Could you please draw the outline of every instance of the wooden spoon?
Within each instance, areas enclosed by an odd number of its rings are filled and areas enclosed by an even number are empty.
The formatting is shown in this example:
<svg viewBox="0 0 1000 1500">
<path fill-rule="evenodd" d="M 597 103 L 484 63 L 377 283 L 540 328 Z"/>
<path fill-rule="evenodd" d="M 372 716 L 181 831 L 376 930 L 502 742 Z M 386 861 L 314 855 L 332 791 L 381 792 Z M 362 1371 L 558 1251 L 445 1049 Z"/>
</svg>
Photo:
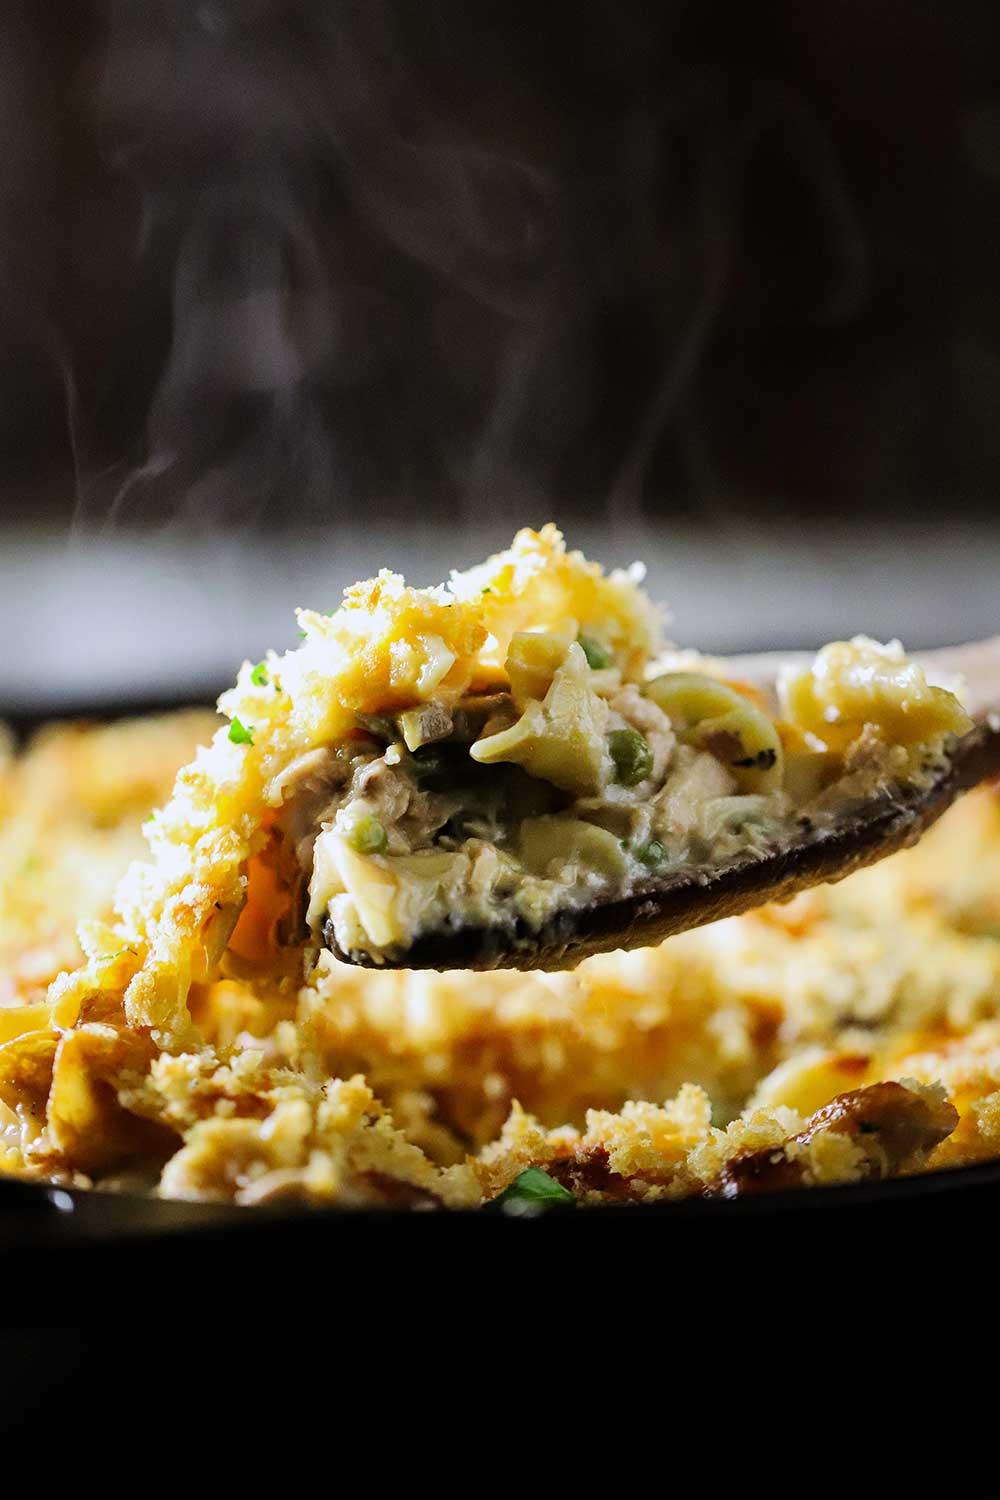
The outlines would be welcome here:
<svg viewBox="0 0 1000 1500">
<path fill-rule="evenodd" d="M 1000 636 L 988 640 L 916 656 L 934 685 L 953 686 L 957 676 L 964 678 L 963 701 L 975 722 L 972 730 L 957 740 L 930 786 L 888 786 L 864 802 L 852 805 L 835 824 L 798 832 L 793 840 L 769 855 L 742 853 L 725 866 L 685 869 L 649 879 L 635 894 L 560 913 L 539 931 L 526 926 L 464 927 L 425 934 L 395 960 L 378 965 L 366 952 L 343 953 L 336 942 L 331 922 L 324 936 L 337 958 L 365 967 L 486 970 L 496 968 L 556 970 L 570 968 L 593 954 L 654 945 L 681 931 L 745 912 L 770 901 L 783 901 L 816 884 L 838 880 L 914 842 L 965 791 L 1000 774 Z M 809 665 L 813 653 L 775 653 L 726 659 L 721 665 L 725 675 L 773 692 L 780 667 Z"/>
</svg>

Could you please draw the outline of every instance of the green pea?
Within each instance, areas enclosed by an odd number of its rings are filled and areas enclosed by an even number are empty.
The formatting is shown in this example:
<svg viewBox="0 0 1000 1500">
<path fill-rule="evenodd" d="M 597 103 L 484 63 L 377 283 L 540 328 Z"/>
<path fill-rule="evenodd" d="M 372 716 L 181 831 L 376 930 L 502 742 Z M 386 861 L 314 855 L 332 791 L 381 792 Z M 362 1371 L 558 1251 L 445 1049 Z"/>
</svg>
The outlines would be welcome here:
<svg viewBox="0 0 1000 1500">
<path fill-rule="evenodd" d="M 577 638 L 577 642 L 582 649 L 591 669 L 596 670 L 602 670 L 607 668 L 611 665 L 612 657 L 608 649 L 593 637 L 580 633 Z"/>
<path fill-rule="evenodd" d="M 646 779 L 653 769 L 653 753 L 645 737 L 634 729 L 614 730 L 609 737 L 609 750 L 616 769 L 616 779 L 624 786 L 634 786 Z"/>
<path fill-rule="evenodd" d="M 658 840 L 653 839 L 636 850 L 636 858 L 650 869 L 657 868 L 665 862 L 669 854 L 663 843 Z"/>
<path fill-rule="evenodd" d="M 353 821 L 347 836 L 349 845 L 358 853 L 367 855 L 383 853 L 387 847 L 387 834 L 381 822 L 370 814 L 362 814 Z"/>
</svg>

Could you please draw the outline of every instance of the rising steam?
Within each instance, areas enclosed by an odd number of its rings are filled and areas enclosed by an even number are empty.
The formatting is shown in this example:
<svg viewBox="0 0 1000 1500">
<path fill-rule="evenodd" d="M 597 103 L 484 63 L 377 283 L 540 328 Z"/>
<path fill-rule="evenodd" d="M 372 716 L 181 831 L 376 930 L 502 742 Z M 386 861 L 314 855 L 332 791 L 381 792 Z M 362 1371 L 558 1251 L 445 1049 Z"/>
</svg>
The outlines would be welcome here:
<svg viewBox="0 0 1000 1500">
<path fill-rule="evenodd" d="M 832 148 L 814 113 L 779 79 L 722 61 L 693 63 L 676 41 L 673 6 L 511 7 L 507 25 L 487 29 L 467 5 L 289 0 L 108 1 L 92 91 L 103 153 L 131 215 L 128 275 L 119 287 L 120 329 L 95 385 L 70 372 L 80 473 L 80 525 L 176 520 L 326 522 L 367 512 L 428 516 L 501 507 L 519 515 L 588 498 L 630 517 L 669 480 L 710 506 L 719 496 L 699 392 L 706 359 L 728 330 L 821 324 L 854 316 L 867 290 L 866 251 Z M 576 28 L 563 72 L 559 48 L 569 26 Z"/>
</svg>

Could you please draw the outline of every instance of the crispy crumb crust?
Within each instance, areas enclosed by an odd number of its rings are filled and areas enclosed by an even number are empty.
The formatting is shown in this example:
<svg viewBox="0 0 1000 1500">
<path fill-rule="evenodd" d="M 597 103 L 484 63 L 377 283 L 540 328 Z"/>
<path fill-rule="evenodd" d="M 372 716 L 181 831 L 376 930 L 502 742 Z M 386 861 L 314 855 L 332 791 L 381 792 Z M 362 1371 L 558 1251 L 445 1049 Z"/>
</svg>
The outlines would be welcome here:
<svg viewBox="0 0 1000 1500">
<path fill-rule="evenodd" d="M 44 1002 L 48 986 L 61 970 L 74 970 L 85 958 L 77 937 L 78 922 L 109 916 L 115 889 L 129 863 L 144 854 L 143 819 L 169 797 L 177 772 L 211 736 L 220 722 L 214 713 L 201 709 L 114 723 L 69 722 L 42 729 L 18 755 L 11 740 L 4 755 L 0 732 L 0 1042 L 7 1040 L 2 1008 Z"/>
<path fill-rule="evenodd" d="M 748 1160 L 794 1164 L 802 1182 L 860 1181 L 873 1173 L 873 1157 L 822 1114 L 837 1095 L 876 1101 L 884 1075 L 942 1086 L 958 1113 L 958 1126 L 901 1158 L 879 1158 L 879 1175 L 1000 1155 L 1000 945 L 985 933 L 999 917 L 1000 815 L 995 797 L 983 792 L 951 814 L 927 844 L 844 883 L 639 953 L 592 960 L 573 975 L 484 975 L 471 984 L 458 975 L 360 974 L 326 957 L 306 986 L 270 996 L 232 978 L 193 988 L 192 1008 L 202 1042 L 179 1056 L 156 1048 L 149 1031 L 123 1026 L 113 983 L 91 1000 L 87 1020 L 71 1029 L 29 1029 L 0 1048 L 0 1095 L 16 1126 L 7 1132 L 7 1169 L 135 1185 L 136 1160 L 161 1194 L 256 1204 L 295 1196 L 322 1202 L 473 1206 L 499 1195 L 528 1166 L 542 1166 L 588 1203 L 714 1193 L 746 1177 Z"/>
<path fill-rule="evenodd" d="M 990 933 L 1000 930 L 1000 806 L 984 791 L 953 811 L 925 845 L 846 882 L 650 950 L 592 960 L 573 975 L 366 975 L 326 959 L 308 985 L 291 994 L 261 995 L 233 978 L 194 988 L 193 1009 L 204 1043 L 179 1056 L 156 1050 L 147 1033 L 122 1026 L 113 992 L 91 1006 L 92 1019 L 64 1032 L 32 1028 L 0 1047 L 0 1096 L 6 1103 L 7 1170 L 151 1187 L 167 1195 L 258 1203 L 287 1198 L 413 1206 L 473 1206 L 498 1195 L 528 1166 L 543 1166 L 589 1204 L 719 1192 L 729 1163 L 794 1156 L 811 1182 L 859 1181 L 873 1172 L 849 1134 L 809 1122 L 838 1096 L 865 1094 L 888 1078 L 941 1087 L 958 1113 L 958 1125 L 921 1154 L 887 1164 L 889 1173 L 987 1160 L 1000 1154 L 1000 945 Z"/>
<path fill-rule="evenodd" d="M 645 661 L 660 643 L 658 615 L 630 575 L 604 572 L 565 546 L 558 530 L 548 525 L 540 533 L 521 531 L 510 549 L 438 589 L 413 589 L 388 571 L 347 591 L 342 608 L 329 616 L 301 609 L 302 646 L 279 657 L 270 652 L 260 671 L 244 662 L 236 687 L 220 698 L 220 710 L 232 721 L 179 772 L 172 797 L 146 830 L 153 859 L 133 865 L 117 891 L 114 925 L 98 924 L 80 933 L 87 963 L 55 983 L 49 996 L 56 1025 L 66 1027 L 85 1017 L 93 996 L 112 985 L 121 992 L 125 1023 L 151 1032 L 158 1046 L 176 1052 L 200 1041 L 187 1005 L 192 985 L 214 979 L 273 842 L 272 824 L 290 768 L 319 747 L 342 738 L 356 724 L 356 715 L 430 696 L 447 701 L 474 687 L 490 687 L 513 633 L 528 620 L 538 627 L 571 618 L 585 625 L 596 610 L 623 651 Z M 280 955 L 268 966 L 266 953 L 252 949 L 256 986 L 281 985 L 289 976 Z M 245 919 L 234 946 L 239 959 L 248 924 Z M 106 964 L 110 953 L 120 956 L 110 977 Z"/>
<path fill-rule="evenodd" d="M 146 828 L 155 858 L 128 871 L 113 908 L 110 888 L 134 852 L 135 824 L 163 791 L 209 718 L 148 723 L 98 739 L 63 730 L 28 754 L 0 760 L 0 889 L 23 892 L 22 860 L 42 860 L 31 917 L 11 908 L 0 966 L 0 1164 L 16 1173 L 147 1189 L 177 1198 L 472 1207 L 498 1196 L 530 1165 L 547 1169 L 586 1203 L 722 1193 L 776 1175 L 810 1183 L 853 1181 L 1000 1156 L 1000 809 L 991 792 L 974 793 L 916 848 L 844 882 L 639 952 L 593 957 L 571 974 L 363 973 L 322 954 L 309 974 L 266 956 L 270 895 L 281 873 L 267 858 L 273 790 L 287 765 L 329 733 L 329 707 L 316 688 L 346 647 L 327 617 L 303 616 L 307 644 L 291 658 L 269 658 L 265 688 L 244 668 L 226 707 L 254 729 L 254 745 L 233 744 L 224 732 L 179 775 L 173 798 Z M 409 592 L 390 575 L 356 596 L 358 607 L 417 612 L 424 634 L 439 635 L 460 665 L 499 624 L 493 590 L 535 588 L 553 611 L 584 610 L 599 589 L 626 637 L 656 638 L 656 620 L 635 614 L 635 585 L 575 561 L 543 533 L 457 585 L 461 608 Z M 886 1132 L 840 1128 L 868 1109 L 898 1123 L 912 1150 L 888 1150 Z M 394 671 L 391 643 L 343 685 L 361 703 L 377 673 Z M 49 912 L 45 951 L 34 943 L 39 910 Z M 83 964 L 71 928 L 82 914 Z"/>
</svg>

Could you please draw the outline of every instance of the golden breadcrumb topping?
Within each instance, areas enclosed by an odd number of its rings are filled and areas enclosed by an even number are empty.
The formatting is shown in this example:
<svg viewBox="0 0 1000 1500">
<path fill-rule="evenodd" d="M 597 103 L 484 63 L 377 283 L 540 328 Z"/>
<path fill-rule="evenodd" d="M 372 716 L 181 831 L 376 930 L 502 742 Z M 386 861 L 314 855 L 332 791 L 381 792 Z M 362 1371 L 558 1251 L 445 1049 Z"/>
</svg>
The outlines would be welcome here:
<svg viewBox="0 0 1000 1500">
<path fill-rule="evenodd" d="M 303 645 L 244 668 L 221 704 L 228 728 L 202 712 L 106 727 L 60 726 L 19 752 L 0 743 L 0 1168 L 17 1174 L 194 1199 L 475 1207 L 507 1193 L 507 1203 L 642 1201 L 888 1177 L 1000 1156 L 1000 799 L 987 788 L 959 803 L 918 846 L 843 882 L 638 952 L 593 958 L 569 973 L 364 971 L 341 964 L 329 952 L 277 945 L 287 878 L 271 836 L 289 781 L 310 775 L 310 757 L 366 714 L 493 689 L 518 631 L 548 625 L 575 636 L 596 622 L 636 679 L 661 646 L 660 621 L 630 574 L 603 575 L 547 527 L 441 589 L 413 590 L 389 572 L 350 591 L 334 616 L 302 611 Z M 799 698 L 805 733 L 852 734 L 877 721 L 899 742 L 962 730 L 965 718 L 888 648 L 888 689 L 874 698 L 855 645 L 785 691 Z M 151 857 L 136 860 L 144 832 Z"/>
</svg>

